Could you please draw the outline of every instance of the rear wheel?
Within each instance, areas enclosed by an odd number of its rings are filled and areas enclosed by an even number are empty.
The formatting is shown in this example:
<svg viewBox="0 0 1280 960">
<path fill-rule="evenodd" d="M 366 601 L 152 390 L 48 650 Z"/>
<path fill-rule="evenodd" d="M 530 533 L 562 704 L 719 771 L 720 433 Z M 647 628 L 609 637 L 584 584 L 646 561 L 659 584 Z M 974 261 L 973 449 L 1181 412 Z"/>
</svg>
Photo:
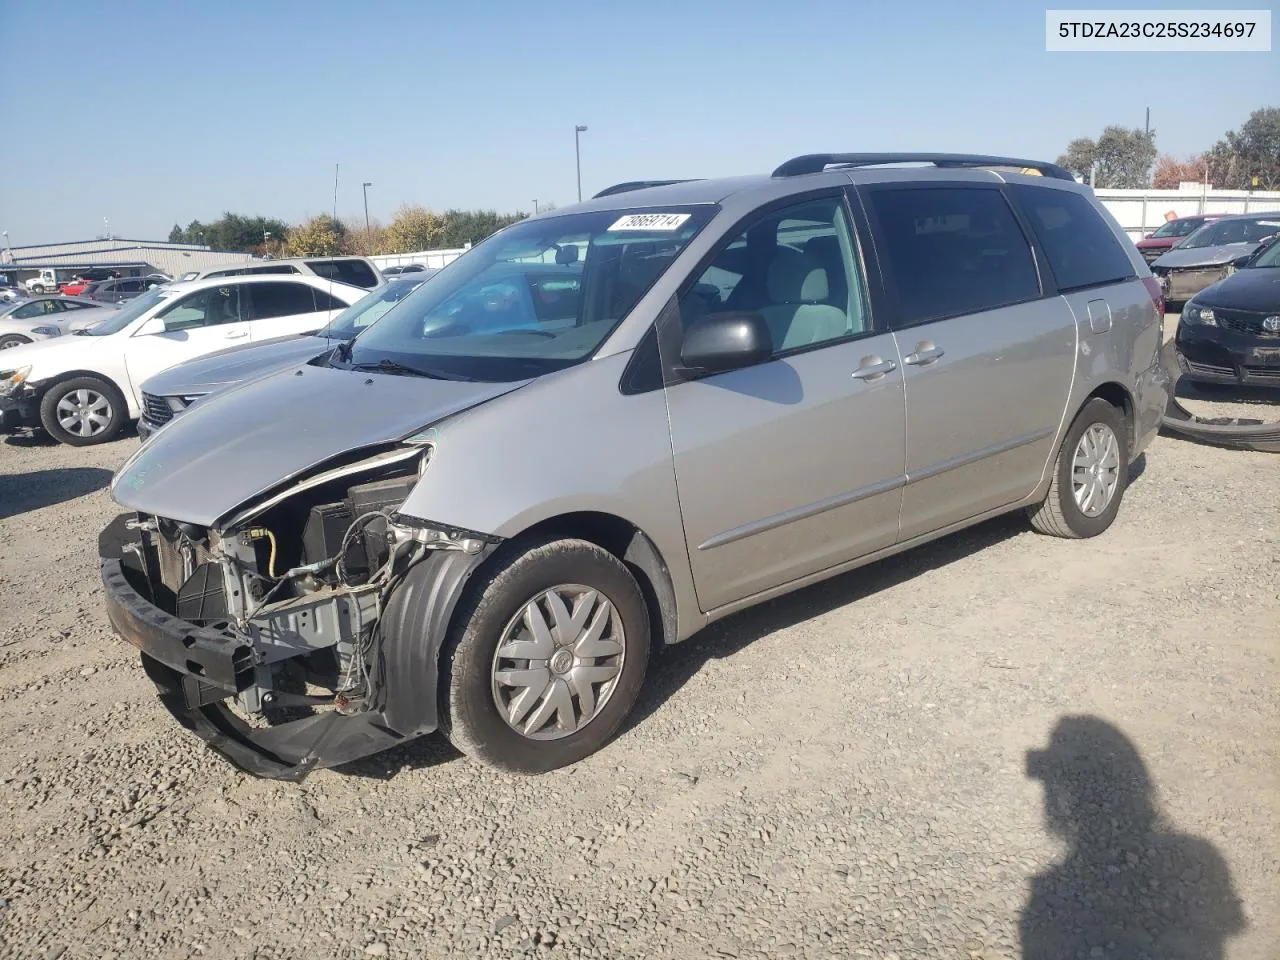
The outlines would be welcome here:
<svg viewBox="0 0 1280 960">
<path fill-rule="evenodd" d="M 1115 519 L 1127 485 L 1128 469 L 1128 440 L 1124 417 L 1113 405 L 1100 398 L 1093 398 L 1086 403 L 1067 432 L 1053 469 L 1053 477 L 1045 501 L 1028 511 L 1032 527 L 1041 533 L 1067 538 L 1082 538 L 1095 536 L 1105 531 Z"/>
<path fill-rule="evenodd" d="M 9 334 L 0 337 L 0 350 L 7 349 L 31 343 L 31 339 L 19 334 Z"/>
<path fill-rule="evenodd" d="M 127 411 L 124 399 L 112 384 L 99 378 L 87 376 L 73 378 L 57 384 L 47 390 L 41 401 L 40 408 L 41 422 L 48 433 L 61 442 L 73 446 L 86 446 L 108 441 L 118 433 L 127 419 Z"/>
<path fill-rule="evenodd" d="M 460 610 L 442 656 L 442 729 L 457 748 L 491 766 L 514 772 L 537 774 L 577 762 L 599 749 L 612 737 L 635 703 L 645 675 L 649 655 L 650 625 L 642 592 L 625 566 L 614 555 L 584 540 L 560 540 L 537 546 L 509 560 L 473 588 L 470 601 Z"/>
</svg>

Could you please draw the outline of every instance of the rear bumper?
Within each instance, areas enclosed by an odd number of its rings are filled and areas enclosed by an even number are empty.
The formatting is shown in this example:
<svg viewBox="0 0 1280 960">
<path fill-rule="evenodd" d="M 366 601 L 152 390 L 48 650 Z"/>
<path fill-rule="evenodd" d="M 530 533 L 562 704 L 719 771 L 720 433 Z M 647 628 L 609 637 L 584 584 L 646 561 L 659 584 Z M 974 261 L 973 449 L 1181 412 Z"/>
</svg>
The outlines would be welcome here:
<svg viewBox="0 0 1280 960">
<path fill-rule="evenodd" d="M 160 699 L 176 720 L 239 768 L 254 775 L 271 779 L 300 780 L 313 770 L 346 763 L 399 744 L 406 738 L 387 727 L 380 712 L 345 715 L 331 711 L 263 728 L 251 727 L 229 710 L 223 701 L 253 683 L 258 664 L 251 639 L 227 622 L 202 627 L 174 616 L 157 607 L 145 593 L 145 578 L 124 560 L 118 547 L 125 539 L 127 515 L 119 517 L 100 537 L 100 565 L 108 618 L 117 633 L 140 652 L 144 669 L 157 686 Z"/>
<path fill-rule="evenodd" d="M 1171 369 L 1164 349 L 1149 368 L 1137 376 L 1135 383 L 1135 399 L 1134 434 L 1130 457 L 1136 459 L 1157 435 L 1168 407 L 1173 398 L 1176 375 Z"/>
</svg>

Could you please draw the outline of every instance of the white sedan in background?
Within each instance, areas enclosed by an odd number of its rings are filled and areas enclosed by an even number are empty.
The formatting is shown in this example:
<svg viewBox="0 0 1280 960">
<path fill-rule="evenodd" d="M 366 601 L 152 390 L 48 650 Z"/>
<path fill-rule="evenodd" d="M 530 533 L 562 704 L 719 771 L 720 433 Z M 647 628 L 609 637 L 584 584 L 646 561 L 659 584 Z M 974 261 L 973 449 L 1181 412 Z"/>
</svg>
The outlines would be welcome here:
<svg viewBox="0 0 1280 960">
<path fill-rule="evenodd" d="M 174 283 L 152 289 L 85 329 L 60 329 L 61 336 L 0 351 L 0 429 L 9 430 L 21 426 L 40 426 L 62 443 L 79 446 L 105 442 L 141 413 L 140 383 L 173 365 L 238 344 L 315 331 L 368 293 L 365 289 L 318 277 L 258 275 Z"/>
</svg>

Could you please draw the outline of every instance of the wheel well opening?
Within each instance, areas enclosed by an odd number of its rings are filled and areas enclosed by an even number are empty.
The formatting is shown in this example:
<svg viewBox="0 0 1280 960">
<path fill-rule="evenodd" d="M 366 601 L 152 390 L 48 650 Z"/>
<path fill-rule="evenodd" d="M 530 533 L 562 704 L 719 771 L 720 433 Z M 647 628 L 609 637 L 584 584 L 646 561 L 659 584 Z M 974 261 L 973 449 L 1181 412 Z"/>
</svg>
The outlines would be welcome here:
<svg viewBox="0 0 1280 960">
<path fill-rule="evenodd" d="M 1089 399 L 1096 397 L 1105 400 L 1119 410 L 1122 414 L 1127 433 L 1127 442 L 1131 449 L 1133 441 L 1135 408 L 1133 400 L 1128 391 L 1120 384 L 1113 382 L 1108 382 L 1100 385 L 1091 392 Z"/>
<path fill-rule="evenodd" d="M 635 578 L 645 598 L 650 618 L 654 651 L 675 642 L 677 625 L 675 595 L 667 564 L 656 546 L 640 529 L 625 519 L 606 513 L 585 511 L 556 516 L 537 523 L 502 545 L 511 550 L 521 550 L 524 545 L 558 539 L 581 539 L 592 543 L 608 551 L 624 563 Z"/>
</svg>

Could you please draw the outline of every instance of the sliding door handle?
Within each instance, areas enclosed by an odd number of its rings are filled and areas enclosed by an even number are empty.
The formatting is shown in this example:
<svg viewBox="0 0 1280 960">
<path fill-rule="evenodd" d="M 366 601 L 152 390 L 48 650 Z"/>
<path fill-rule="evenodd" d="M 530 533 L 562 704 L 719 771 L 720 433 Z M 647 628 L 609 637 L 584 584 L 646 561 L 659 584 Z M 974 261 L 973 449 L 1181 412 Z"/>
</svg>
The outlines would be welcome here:
<svg viewBox="0 0 1280 960">
<path fill-rule="evenodd" d="M 853 378 L 863 380 L 874 380 L 896 369 L 896 363 L 882 359 L 877 356 L 868 356 L 863 359 L 860 365 L 852 374 Z"/>
<path fill-rule="evenodd" d="M 929 341 L 923 341 L 917 344 L 915 351 L 903 358 L 904 363 L 908 365 L 926 365 L 935 361 L 944 355 L 944 350 L 938 347 Z"/>
</svg>

